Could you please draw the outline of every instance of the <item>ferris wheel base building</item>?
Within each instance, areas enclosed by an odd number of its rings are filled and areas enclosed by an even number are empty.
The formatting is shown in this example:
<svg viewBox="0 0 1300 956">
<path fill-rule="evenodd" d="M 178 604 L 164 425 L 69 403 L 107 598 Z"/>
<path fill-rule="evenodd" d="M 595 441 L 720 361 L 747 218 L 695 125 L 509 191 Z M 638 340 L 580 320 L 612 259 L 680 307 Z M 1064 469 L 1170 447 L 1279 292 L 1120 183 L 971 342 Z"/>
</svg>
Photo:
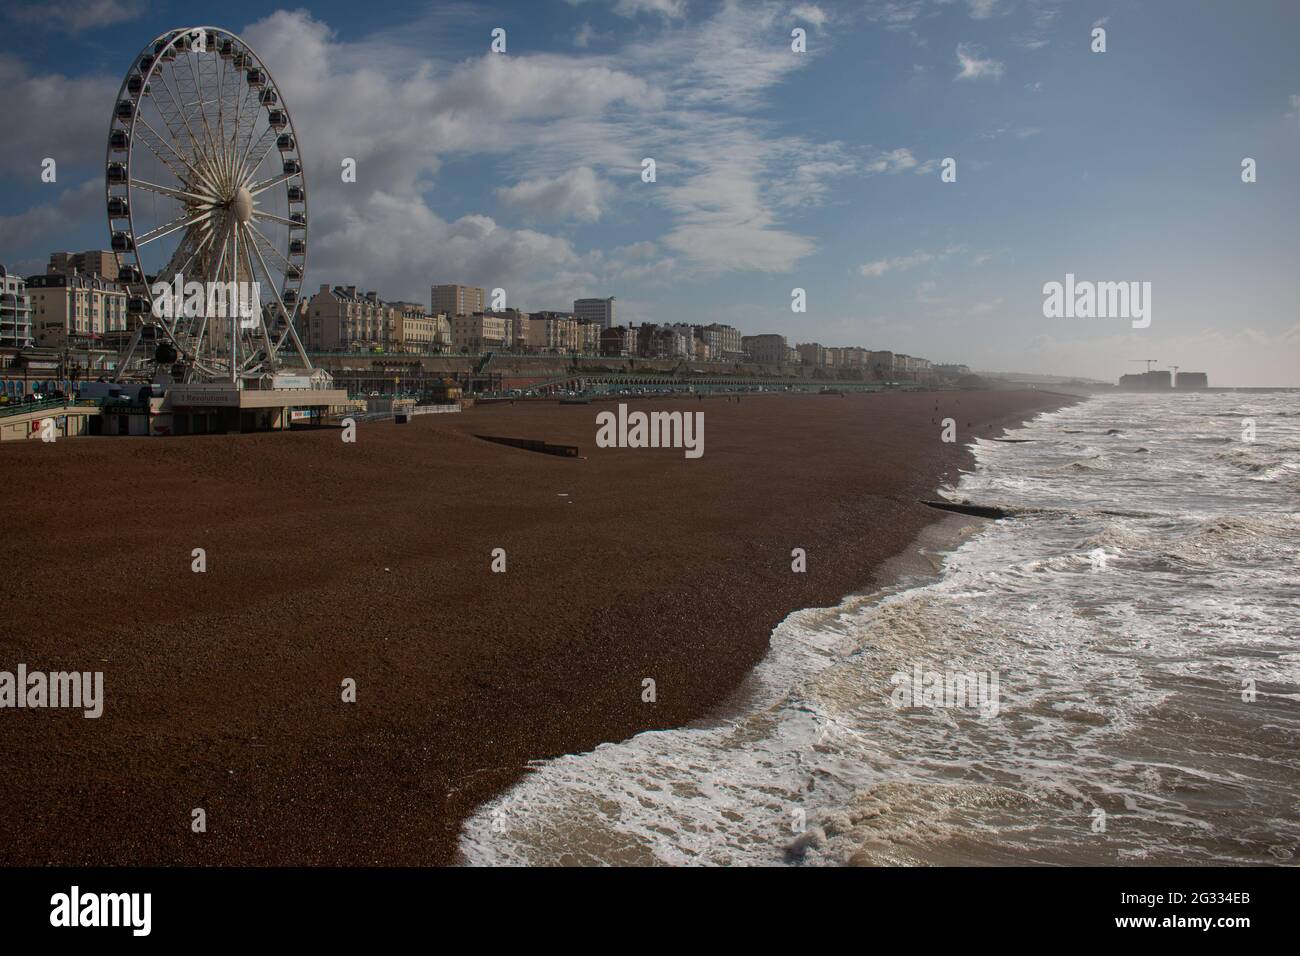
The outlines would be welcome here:
<svg viewBox="0 0 1300 956">
<path fill-rule="evenodd" d="M 246 390 L 224 385 L 177 385 L 168 389 L 156 412 L 151 411 L 147 430 L 138 434 L 181 435 L 287 430 L 294 426 L 319 425 L 332 409 L 348 405 L 347 392 L 333 389 L 297 390 L 279 389 Z"/>
</svg>

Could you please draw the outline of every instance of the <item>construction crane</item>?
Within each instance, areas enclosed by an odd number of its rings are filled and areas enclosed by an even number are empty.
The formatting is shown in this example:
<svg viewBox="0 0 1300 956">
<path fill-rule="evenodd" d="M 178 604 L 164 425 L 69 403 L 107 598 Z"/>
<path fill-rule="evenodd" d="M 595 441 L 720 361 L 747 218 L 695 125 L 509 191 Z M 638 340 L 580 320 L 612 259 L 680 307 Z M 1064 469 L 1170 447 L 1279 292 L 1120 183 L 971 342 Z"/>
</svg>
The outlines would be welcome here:
<svg viewBox="0 0 1300 956">
<path fill-rule="evenodd" d="M 1134 359 L 1128 361 L 1133 362 L 1144 362 L 1147 366 L 1145 371 L 1148 372 L 1151 370 L 1151 366 L 1158 363 L 1158 359 Z"/>
</svg>

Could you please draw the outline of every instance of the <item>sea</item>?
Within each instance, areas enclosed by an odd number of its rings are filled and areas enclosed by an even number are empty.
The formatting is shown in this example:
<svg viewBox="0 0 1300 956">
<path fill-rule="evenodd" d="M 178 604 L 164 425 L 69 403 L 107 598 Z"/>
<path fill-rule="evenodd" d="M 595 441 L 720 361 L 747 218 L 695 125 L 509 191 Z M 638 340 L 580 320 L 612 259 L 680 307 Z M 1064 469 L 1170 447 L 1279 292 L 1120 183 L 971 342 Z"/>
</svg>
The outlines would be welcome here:
<svg viewBox="0 0 1300 956">
<path fill-rule="evenodd" d="M 889 587 L 828 608 L 797 611 L 775 628 L 769 652 L 737 697 L 712 719 L 537 763 L 515 787 L 479 809 L 463 828 L 459 850 L 469 865 L 1296 865 L 1300 849 L 1300 393 L 1205 392 L 1189 394 L 1107 394 L 1038 417 L 997 440 L 975 440 L 975 467 L 942 493 L 951 500 L 1006 507 L 1014 516 L 994 522 L 957 515 L 935 526 Z"/>
</svg>

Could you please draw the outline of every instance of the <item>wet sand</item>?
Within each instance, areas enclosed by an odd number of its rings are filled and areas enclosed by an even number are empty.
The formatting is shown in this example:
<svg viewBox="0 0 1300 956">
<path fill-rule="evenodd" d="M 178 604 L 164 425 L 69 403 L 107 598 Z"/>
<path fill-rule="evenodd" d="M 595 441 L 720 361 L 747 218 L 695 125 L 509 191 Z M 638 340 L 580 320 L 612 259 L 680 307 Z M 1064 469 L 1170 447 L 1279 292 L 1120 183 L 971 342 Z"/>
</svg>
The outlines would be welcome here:
<svg viewBox="0 0 1300 956">
<path fill-rule="evenodd" d="M 689 461 L 680 449 L 597 449 L 595 415 L 613 404 L 500 406 L 359 427 L 356 444 L 343 444 L 338 431 L 167 439 L 95 438 L 5 444 L 0 453 L 5 493 L 5 569 L 0 579 L 0 670 L 103 670 L 106 700 L 99 720 L 66 710 L 0 710 L 0 862 L 11 864 L 442 864 L 455 862 L 459 824 L 478 803 L 517 779 L 531 761 L 703 717 L 733 692 L 764 653 L 772 627 L 795 608 L 827 605 L 879 583 L 880 566 L 943 514 L 917 503 L 971 462 L 961 443 L 1073 400 L 1040 391 L 744 397 L 633 402 L 632 408 L 705 412 L 705 455 Z M 473 432 L 579 445 L 583 459 L 566 459 L 479 441 Z M 956 419 L 958 445 L 941 443 L 939 420 Z M 807 574 L 790 572 L 794 547 L 807 549 Z M 191 832 L 191 810 L 206 811 L 207 833 Z M 207 573 L 191 572 L 194 548 L 206 549 Z M 506 549 L 506 573 L 491 572 L 493 548 Z M 343 679 L 356 680 L 357 703 L 341 701 Z M 645 677 L 656 681 L 657 702 L 641 701 Z"/>
</svg>

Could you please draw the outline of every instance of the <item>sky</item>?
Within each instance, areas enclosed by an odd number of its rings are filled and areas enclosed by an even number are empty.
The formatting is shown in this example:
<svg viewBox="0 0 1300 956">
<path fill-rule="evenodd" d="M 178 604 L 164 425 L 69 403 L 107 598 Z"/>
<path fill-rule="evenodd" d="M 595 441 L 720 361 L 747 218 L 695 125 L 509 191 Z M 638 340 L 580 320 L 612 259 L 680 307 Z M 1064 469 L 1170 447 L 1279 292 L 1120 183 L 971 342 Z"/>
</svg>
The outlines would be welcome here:
<svg viewBox="0 0 1300 956">
<path fill-rule="evenodd" d="M 240 34 L 266 63 L 291 114 L 305 162 L 311 223 L 306 290 L 327 282 L 377 290 L 382 297 L 428 303 L 434 281 L 504 288 L 510 307 L 569 310 L 575 297 L 616 295 L 620 322 L 728 322 L 746 333 L 779 332 L 795 342 L 892 350 L 985 370 L 1085 376 L 1109 382 L 1146 364 L 1209 372 L 1211 385 L 1300 385 L 1300 56 L 1300 3 L 1181 0 L 869 0 L 855 3 L 676 0 L 534 0 L 522 3 L 325 2 L 299 6 L 70 0 L 55 6 L 6 0 L 0 7 L 0 89 L 4 91 L 5 143 L 0 152 L 0 263 L 17 272 L 42 272 L 50 251 L 107 247 L 103 183 L 105 140 L 116 91 L 138 51 L 168 28 L 212 24 Z M 1150 326 L 1136 329 L 1128 318 L 1045 317 L 1044 285 L 1070 275 L 1092 282 L 1150 282 Z M 56 182 L 41 182 L 42 159 L 56 159 Z M 806 290 L 806 312 L 791 311 L 793 289 Z M 356 182 L 342 182 L 343 159 L 356 160 Z M 1255 160 L 1256 182 L 1242 182 L 1243 159 Z M 655 159 L 655 182 L 642 181 L 643 159 Z M 495 29 L 505 30 L 505 53 L 490 50 Z M 806 51 L 792 50 L 794 29 L 806 31 Z M 1106 52 L 1093 52 L 1095 29 L 1104 30 Z M 955 160 L 955 182 L 941 176 L 947 158 Z"/>
</svg>

